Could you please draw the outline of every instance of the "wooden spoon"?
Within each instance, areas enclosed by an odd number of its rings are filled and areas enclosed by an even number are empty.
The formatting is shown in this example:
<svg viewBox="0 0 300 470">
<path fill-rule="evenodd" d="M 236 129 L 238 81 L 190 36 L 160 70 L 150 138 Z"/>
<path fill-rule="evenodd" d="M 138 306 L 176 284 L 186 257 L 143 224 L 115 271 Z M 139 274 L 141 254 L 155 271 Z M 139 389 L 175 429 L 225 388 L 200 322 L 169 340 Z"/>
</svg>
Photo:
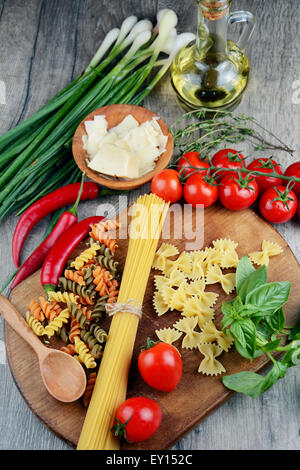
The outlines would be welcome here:
<svg viewBox="0 0 300 470">
<path fill-rule="evenodd" d="M 76 359 L 64 352 L 46 347 L 42 343 L 9 300 L 0 295 L 0 311 L 2 315 L 7 322 L 32 348 L 37 354 L 39 361 L 41 375 L 46 388 L 51 395 L 58 400 L 67 403 L 75 401 L 83 395 L 86 387 L 86 375 L 81 365 Z"/>
</svg>

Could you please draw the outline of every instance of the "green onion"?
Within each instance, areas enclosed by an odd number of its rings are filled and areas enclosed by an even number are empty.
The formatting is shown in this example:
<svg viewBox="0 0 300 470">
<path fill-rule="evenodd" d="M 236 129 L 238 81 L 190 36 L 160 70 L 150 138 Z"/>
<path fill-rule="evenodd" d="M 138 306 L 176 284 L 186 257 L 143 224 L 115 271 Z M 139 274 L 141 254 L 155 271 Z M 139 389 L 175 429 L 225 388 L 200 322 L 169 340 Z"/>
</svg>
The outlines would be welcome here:
<svg viewBox="0 0 300 470">
<path fill-rule="evenodd" d="M 154 29 L 148 19 L 139 21 L 133 16 L 125 19 L 119 29 L 115 28 L 109 32 L 83 74 L 75 79 L 31 117 L 0 137 L 0 221 L 6 216 L 12 213 L 20 214 L 35 201 L 64 184 L 79 181 L 80 171 L 75 163 L 71 152 L 73 135 L 80 122 L 91 112 L 102 106 L 119 103 L 140 104 L 167 71 L 171 63 L 171 53 L 169 59 L 161 60 L 160 55 L 166 53 L 178 38 L 176 33 L 177 15 L 171 10 L 165 10 L 158 13 L 158 23 Z M 158 67 L 158 72 L 145 88 L 146 82 L 152 70 Z M 100 193 L 105 194 L 105 190 L 101 189 Z M 58 218 L 57 212 L 53 221 Z"/>
</svg>

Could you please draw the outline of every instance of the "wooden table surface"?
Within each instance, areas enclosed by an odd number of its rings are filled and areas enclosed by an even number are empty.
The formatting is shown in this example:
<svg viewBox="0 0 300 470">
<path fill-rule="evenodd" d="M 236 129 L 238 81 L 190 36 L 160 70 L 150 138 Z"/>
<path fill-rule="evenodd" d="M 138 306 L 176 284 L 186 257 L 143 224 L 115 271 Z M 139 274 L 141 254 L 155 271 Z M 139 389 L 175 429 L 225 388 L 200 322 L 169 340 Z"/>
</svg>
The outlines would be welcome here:
<svg viewBox="0 0 300 470">
<path fill-rule="evenodd" d="M 119 25 L 125 17 L 134 14 L 140 18 L 145 17 L 154 18 L 156 10 L 167 7 L 172 8 L 179 14 L 179 31 L 196 31 L 196 9 L 194 0 L 122 0 L 0 0 L 0 79 L 6 85 L 6 105 L 0 104 L 0 130 L 1 134 L 29 116 L 81 71 L 87 64 L 107 31 Z M 300 47 L 299 40 L 300 4 L 299 0 L 232 0 L 232 10 L 247 9 L 256 14 L 257 26 L 252 40 L 247 50 L 252 66 L 252 79 L 238 111 L 254 116 L 296 150 L 295 157 L 299 161 L 300 133 Z M 176 449 L 192 450 L 235 449 L 300 449 L 299 429 L 300 425 L 300 390 L 299 367 L 288 370 L 287 376 L 259 398 L 253 399 L 237 394 L 202 422 L 176 445 Z M 3 338 L 3 326 L 0 322 L 0 449 L 19 449 L 54 450 L 69 449 L 68 445 L 51 433 L 29 410 L 14 384 L 5 357 Z M 162 116 L 169 125 L 183 112 L 176 102 L 168 78 L 148 98 L 145 105 Z M 12 215 L 1 224 L 0 247 L 1 266 L 0 285 L 4 283 L 14 270 L 11 255 L 11 239 L 17 219 Z M 296 220 L 277 228 L 300 261 L 300 224 Z M 41 239 L 47 225 L 48 219 L 38 225 L 29 236 L 24 251 L 24 258 L 29 255 Z M 78 211 L 81 218 L 95 214 L 98 203 L 94 201 L 82 203 Z M 292 158 L 284 154 L 276 154 L 277 158 L 285 168 L 292 162 Z M 147 186 L 130 193 L 130 202 L 134 201 L 139 194 L 148 190 Z M 117 197 L 110 197 L 105 202 L 118 205 Z"/>
</svg>

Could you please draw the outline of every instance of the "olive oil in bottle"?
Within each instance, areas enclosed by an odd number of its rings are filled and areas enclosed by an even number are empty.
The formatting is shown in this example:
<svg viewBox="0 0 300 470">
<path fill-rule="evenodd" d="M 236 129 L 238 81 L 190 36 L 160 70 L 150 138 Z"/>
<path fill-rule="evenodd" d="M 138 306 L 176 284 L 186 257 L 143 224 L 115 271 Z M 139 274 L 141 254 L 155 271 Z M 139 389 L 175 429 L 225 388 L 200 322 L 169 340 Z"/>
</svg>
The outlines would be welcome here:
<svg viewBox="0 0 300 470">
<path fill-rule="evenodd" d="M 234 108 L 239 102 L 250 78 L 250 64 L 244 50 L 246 44 L 249 39 L 254 28 L 254 18 L 251 13 L 242 11 L 229 14 L 229 0 L 224 1 L 206 0 L 197 0 L 199 12 L 198 17 L 198 32 L 196 41 L 179 51 L 171 66 L 171 76 L 172 84 L 180 101 L 186 108 L 195 109 L 203 107 L 214 110 Z M 237 44 L 227 40 L 228 25 L 242 21 L 245 25 L 241 36 Z"/>
</svg>

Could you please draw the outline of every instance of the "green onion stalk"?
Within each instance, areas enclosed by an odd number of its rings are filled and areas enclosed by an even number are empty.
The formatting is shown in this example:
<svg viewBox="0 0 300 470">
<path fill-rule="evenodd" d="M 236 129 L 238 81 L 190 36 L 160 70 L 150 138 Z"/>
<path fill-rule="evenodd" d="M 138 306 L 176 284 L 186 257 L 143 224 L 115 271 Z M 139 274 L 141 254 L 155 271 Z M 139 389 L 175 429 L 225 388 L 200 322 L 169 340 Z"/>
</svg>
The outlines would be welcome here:
<svg viewBox="0 0 300 470">
<path fill-rule="evenodd" d="M 64 184 L 74 183 L 80 180 L 81 174 L 74 161 L 71 152 L 73 135 L 81 121 L 90 113 L 96 109 L 106 105 L 121 103 L 140 105 L 167 71 L 180 43 L 181 47 L 194 38 L 194 35 L 187 35 L 184 42 L 182 36 L 176 33 L 177 15 L 171 10 L 164 10 L 158 13 L 158 20 L 155 29 L 149 19 L 138 21 L 135 16 L 126 18 L 119 29 L 115 28 L 109 32 L 83 73 L 67 86 L 31 117 L 0 137 L 0 171 L 0 221 L 9 214 L 15 213 L 19 215 L 35 201 Z M 156 69 L 156 74 L 147 86 L 144 85 L 153 69 Z M 58 213 L 53 215 L 52 225 L 57 219 Z M 162 60 L 161 54 L 167 54 L 169 58 Z M 101 188 L 102 194 L 107 194 L 107 191 Z"/>
</svg>

